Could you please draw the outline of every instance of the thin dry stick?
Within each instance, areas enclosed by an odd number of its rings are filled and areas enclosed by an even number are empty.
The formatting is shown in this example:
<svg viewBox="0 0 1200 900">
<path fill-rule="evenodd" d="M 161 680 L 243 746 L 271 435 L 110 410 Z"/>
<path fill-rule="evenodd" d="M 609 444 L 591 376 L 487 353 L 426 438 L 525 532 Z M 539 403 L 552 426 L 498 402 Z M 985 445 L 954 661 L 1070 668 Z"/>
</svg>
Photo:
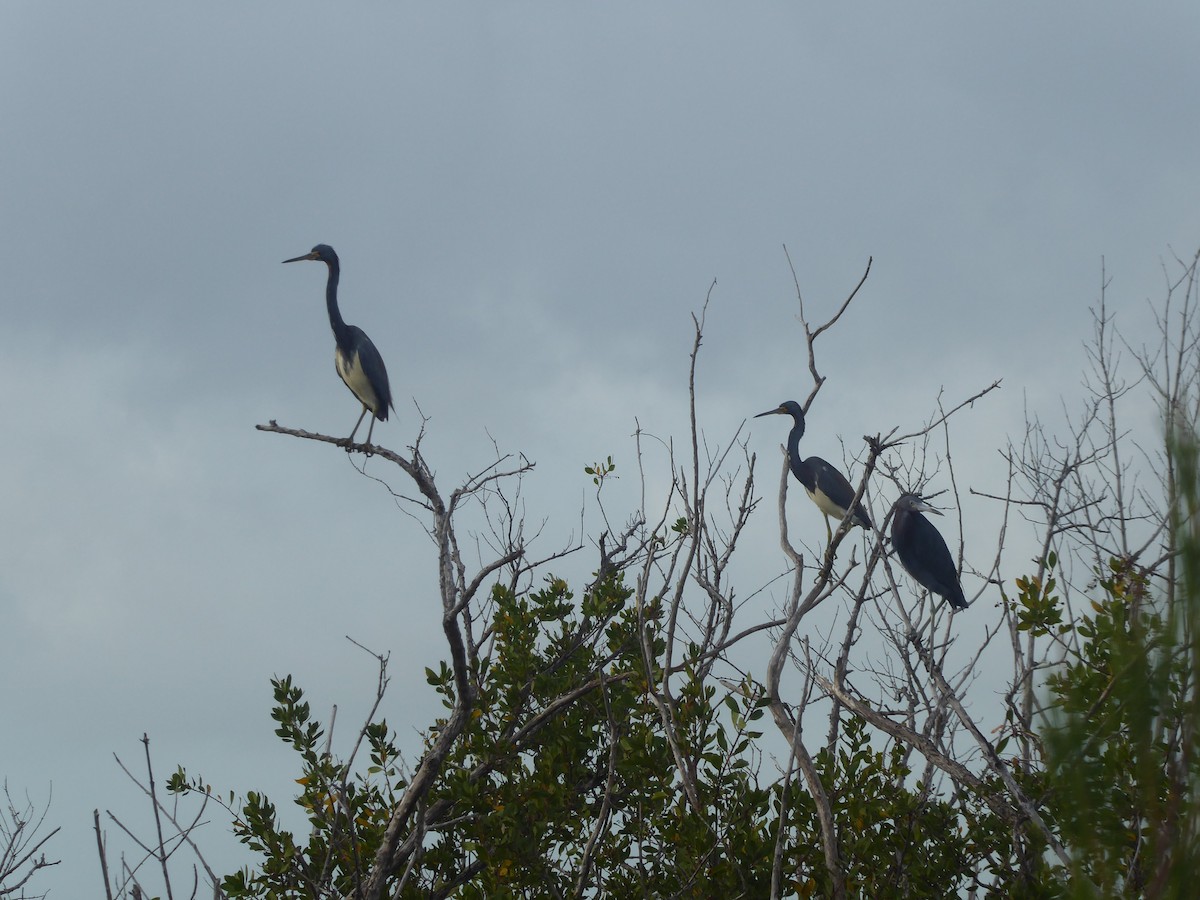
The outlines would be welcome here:
<svg viewBox="0 0 1200 900">
<path fill-rule="evenodd" d="M 814 346 L 817 338 L 839 320 L 867 279 L 874 258 L 869 258 L 864 272 L 859 281 L 832 317 L 814 330 L 810 328 L 805 315 L 803 299 L 797 274 L 786 245 L 783 247 L 793 278 L 800 310 L 798 318 L 805 330 L 809 369 L 815 384 L 803 405 L 806 413 L 826 378 L 818 373 Z"/>
<path fill-rule="evenodd" d="M 48 861 L 44 853 L 37 859 L 37 852 L 62 829 L 57 827 L 28 847 L 34 841 L 45 820 L 50 800 L 35 823 L 32 818 L 36 808 L 27 798 L 29 819 L 14 806 L 6 779 L 3 790 L 7 802 L 9 819 L 12 823 L 11 829 L 0 823 L 0 831 L 6 839 L 0 850 L 0 885 L 11 876 L 17 876 L 21 868 L 29 864 L 29 870 L 6 887 L 0 887 L 0 897 L 14 894 L 25 886 L 41 869 L 56 865 L 61 861 Z"/>
<path fill-rule="evenodd" d="M 144 733 L 142 740 L 145 756 L 148 780 L 148 786 L 153 808 L 158 843 L 156 853 L 162 872 L 168 900 L 173 900 L 173 895 L 169 870 L 167 863 L 168 857 L 165 847 L 161 817 L 152 770 L 148 735 Z"/>
<path fill-rule="evenodd" d="M 121 759 L 114 754 L 114 758 L 118 765 L 131 781 L 141 789 L 151 800 L 160 815 L 165 817 L 175 830 L 175 834 L 172 840 L 179 839 L 181 843 L 187 843 L 204 869 L 215 890 L 219 891 L 219 878 L 209 865 L 191 835 L 203 816 L 209 799 L 216 799 L 206 792 L 200 808 L 190 824 L 184 827 L 156 796 L 152 789 L 153 785 L 144 785 L 130 772 Z M 139 840 L 110 812 L 108 814 L 118 826 L 151 856 L 155 855 L 154 851 Z M 218 802 L 228 810 L 230 808 L 217 799 Z"/>
<path fill-rule="evenodd" d="M 94 811 L 94 828 L 96 836 L 97 844 L 105 890 L 106 900 L 113 900 L 108 871 L 106 852 L 100 822 L 99 812 L 96 808 Z"/>
</svg>

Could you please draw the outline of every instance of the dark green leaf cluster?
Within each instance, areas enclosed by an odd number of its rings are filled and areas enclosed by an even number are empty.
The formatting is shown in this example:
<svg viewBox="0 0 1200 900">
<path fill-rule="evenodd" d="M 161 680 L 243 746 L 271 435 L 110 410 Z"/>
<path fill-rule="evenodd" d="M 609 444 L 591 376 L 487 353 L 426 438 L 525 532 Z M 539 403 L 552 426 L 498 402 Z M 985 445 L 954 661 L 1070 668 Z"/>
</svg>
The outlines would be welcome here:
<svg viewBox="0 0 1200 900">
<path fill-rule="evenodd" d="M 522 597 L 499 585 L 492 593 L 495 651 L 480 673 L 478 707 L 472 726 L 459 744 L 429 805 L 443 804 L 457 827 L 440 830 L 422 857 L 428 885 L 460 884 L 462 897 L 570 894 L 581 876 L 610 896 L 733 895 L 762 887 L 753 861 L 764 859 L 771 838 L 764 828 L 767 793 L 756 786 L 745 757 L 753 733 L 746 726 L 762 712 L 730 704 L 741 718 L 725 721 L 713 690 L 687 679 L 673 706 L 682 753 L 694 770 L 708 815 L 698 816 L 686 802 L 658 709 L 651 697 L 662 671 L 644 666 L 643 645 L 656 656 L 663 651 L 659 606 L 637 610 L 620 578 L 612 577 L 576 600 L 562 579 L 548 579 L 545 589 Z M 443 680 L 435 686 L 449 697 L 453 683 Z"/>
<path fill-rule="evenodd" d="M 1200 805 L 1195 788 L 1200 782 L 1200 683 L 1200 543 L 1196 532 L 1197 488 L 1194 447 L 1180 448 L 1182 492 L 1176 521 L 1178 553 L 1166 581 L 1156 581 L 1135 560 L 1114 558 L 1096 580 L 1102 593 L 1076 628 L 1080 647 L 1048 681 L 1052 709 L 1044 736 L 1053 814 L 1072 853 L 1074 896 L 1195 897 L 1192 873 L 1200 869 Z"/>
<path fill-rule="evenodd" d="M 937 797 L 928 785 L 912 780 L 905 749 L 896 743 L 885 749 L 875 748 L 866 724 L 854 715 L 842 714 L 838 743 L 832 753 L 825 747 L 813 759 L 822 782 L 827 787 L 838 838 L 838 851 L 850 897 L 950 897 L 964 884 L 978 858 L 956 805 Z M 833 889 L 820 847 L 816 805 L 809 794 L 795 784 L 776 787 L 773 805 L 777 811 L 782 807 L 795 836 L 785 861 L 790 891 L 801 897 L 827 897 Z"/>
<path fill-rule="evenodd" d="M 823 896 L 829 888 L 815 805 L 798 781 L 761 783 L 760 727 L 767 704 L 752 681 L 724 692 L 686 666 L 670 705 L 671 731 L 664 727 L 660 668 L 645 661 L 662 658 L 664 637 L 660 606 L 639 609 L 617 574 L 576 598 L 563 579 L 549 578 L 543 589 L 521 595 L 499 584 L 491 593 L 494 648 L 474 673 L 479 698 L 469 724 L 425 802 L 425 845 L 398 896 L 568 896 L 582 882 L 591 896 L 767 896 L 777 851 L 783 883 L 800 896 Z M 357 774 L 322 750 L 323 730 L 290 677 L 274 681 L 276 733 L 297 752 L 302 766 L 297 799 L 312 829 L 306 841 L 281 828 L 274 805 L 257 793 L 247 794 L 235 824 L 236 833 L 261 857 L 258 866 L 227 878 L 223 886 L 231 897 L 355 896 L 376 850 L 404 782 L 385 722 L 367 727 L 371 763 Z M 941 897 L 966 884 L 999 830 L 992 819 L 947 801 L 912 777 L 903 747 L 876 748 L 863 721 L 845 714 L 833 752 L 823 749 L 814 761 L 831 798 L 847 885 L 855 896 Z M 456 685 L 448 665 L 427 672 L 429 682 L 451 707 Z M 697 788 L 698 808 L 681 789 L 680 761 Z M 190 787 L 178 772 L 173 788 Z"/>
<path fill-rule="evenodd" d="M 320 723 L 313 719 L 301 689 L 288 677 L 272 679 L 275 703 L 271 716 L 278 725 L 275 733 L 298 754 L 301 773 L 295 782 L 302 788 L 293 801 L 304 810 L 311 829 L 307 840 L 282 827 L 275 805 L 262 793 L 247 792 L 233 821 L 234 834 L 262 859 L 256 869 L 244 869 L 225 878 L 221 886 L 229 897 L 307 898 L 355 892 L 372 862 L 397 793 L 405 786 L 398 765 L 398 754 L 386 721 L 372 723 L 363 731 L 370 762 L 361 773 L 351 776 L 348 764 L 336 760 L 319 746 L 325 733 Z M 199 779 L 189 779 L 181 768 L 168 781 L 168 789 L 176 793 L 199 791 L 210 795 L 212 790 Z"/>
<path fill-rule="evenodd" d="M 593 483 L 598 487 L 603 483 L 606 478 L 614 472 L 616 467 L 610 454 L 605 462 L 595 463 L 589 466 L 585 466 L 584 470 L 585 474 L 592 476 Z"/>
<path fill-rule="evenodd" d="M 1014 582 L 1018 592 L 1015 602 L 1005 594 L 1004 601 L 1015 609 L 1018 630 L 1039 637 L 1051 634 L 1064 634 L 1073 627 L 1063 621 L 1063 611 L 1060 599 L 1056 594 L 1057 581 L 1050 575 L 1044 579 L 1037 577 L 1017 577 Z M 1057 563 L 1057 555 L 1051 551 L 1045 561 L 1045 570 L 1051 574 Z"/>
</svg>

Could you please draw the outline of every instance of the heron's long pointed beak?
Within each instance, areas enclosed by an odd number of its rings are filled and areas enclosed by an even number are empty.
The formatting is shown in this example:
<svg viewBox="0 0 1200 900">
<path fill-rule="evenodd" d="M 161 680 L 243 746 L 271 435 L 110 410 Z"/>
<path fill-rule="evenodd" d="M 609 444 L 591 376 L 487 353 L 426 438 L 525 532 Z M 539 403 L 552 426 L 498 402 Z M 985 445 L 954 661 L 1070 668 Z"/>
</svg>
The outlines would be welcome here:
<svg viewBox="0 0 1200 900">
<path fill-rule="evenodd" d="M 781 407 L 777 407 L 777 408 L 766 411 L 755 415 L 754 417 L 761 417 L 774 414 L 787 414 L 787 411 Z"/>
<path fill-rule="evenodd" d="M 282 261 L 286 264 L 297 261 L 310 260 L 318 259 L 314 252 L 312 252 L 293 258 Z"/>
<path fill-rule="evenodd" d="M 923 500 L 918 499 L 913 507 L 917 511 L 935 514 L 941 516 L 945 514 L 942 511 L 930 505 Z"/>
</svg>

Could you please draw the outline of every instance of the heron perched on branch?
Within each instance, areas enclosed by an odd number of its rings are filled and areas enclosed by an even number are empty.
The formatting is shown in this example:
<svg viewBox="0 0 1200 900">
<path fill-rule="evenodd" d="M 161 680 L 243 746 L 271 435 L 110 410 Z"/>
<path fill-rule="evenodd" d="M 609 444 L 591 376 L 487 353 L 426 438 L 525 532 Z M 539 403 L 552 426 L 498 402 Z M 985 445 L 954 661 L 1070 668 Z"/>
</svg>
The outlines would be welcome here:
<svg viewBox="0 0 1200 900">
<path fill-rule="evenodd" d="M 901 563 L 910 576 L 932 593 L 942 596 L 956 609 L 964 609 L 968 606 L 951 553 L 943 537 L 922 513 L 927 512 L 939 515 L 943 514 L 914 494 L 904 494 L 895 503 L 891 527 L 892 542 Z"/>
<path fill-rule="evenodd" d="M 855 489 L 841 472 L 825 460 L 815 456 L 801 459 L 798 449 L 799 440 L 805 432 L 805 416 L 803 408 L 795 401 L 790 400 L 773 409 L 759 414 L 755 417 L 771 415 L 790 415 L 794 423 L 788 439 L 787 448 L 789 466 L 794 476 L 804 487 L 810 498 L 826 516 L 827 531 L 831 541 L 832 535 L 829 520 L 830 516 L 840 522 L 845 518 L 855 495 Z M 872 528 L 871 520 L 860 503 L 855 503 L 851 522 L 868 530 Z"/>
<path fill-rule="evenodd" d="M 340 314 L 337 297 L 340 268 L 338 256 L 331 246 L 319 243 L 307 254 L 283 261 L 287 263 L 305 260 L 323 261 L 329 268 L 326 290 L 327 311 L 335 340 L 335 367 L 341 379 L 362 404 L 363 410 L 348 440 L 352 444 L 358 428 L 368 412 L 372 414 L 366 444 L 370 445 L 374 421 L 387 421 L 389 408 L 394 409 L 387 372 L 383 359 L 370 338 L 357 326 L 347 325 Z"/>
</svg>

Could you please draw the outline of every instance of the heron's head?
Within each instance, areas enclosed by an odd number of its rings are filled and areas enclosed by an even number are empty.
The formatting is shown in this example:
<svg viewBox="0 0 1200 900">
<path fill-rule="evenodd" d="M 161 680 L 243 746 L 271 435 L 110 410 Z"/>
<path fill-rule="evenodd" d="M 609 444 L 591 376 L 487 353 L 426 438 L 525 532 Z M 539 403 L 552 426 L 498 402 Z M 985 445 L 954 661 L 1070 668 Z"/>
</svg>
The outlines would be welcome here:
<svg viewBox="0 0 1200 900">
<path fill-rule="evenodd" d="M 793 400 L 789 400 L 780 404 L 778 407 L 756 415 L 755 417 L 760 417 L 770 415 L 789 415 L 799 422 L 803 422 L 804 418 L 804 413 L 802 408 L 799 403 Z"/>
<path fill-rule="evenodd" d="M 918 496 L 910 493 L 904 494 L 897 500 L 895 505 L 898 510 L 905 510 L 915 512 L 925 512 L 940 515 L 944 515 L 941 511 L 931 506 Z"/>
<path fill-rule="evenodd" d="M 296 257 L 282 261 L 286 263 L 305 260 L 313 260 L 320 261 L 330 264 L 335 264 L 339 261 L 337 255 L 331 246 L 324 244 L 317 244 L 309 253 Z"/>
</svg>

